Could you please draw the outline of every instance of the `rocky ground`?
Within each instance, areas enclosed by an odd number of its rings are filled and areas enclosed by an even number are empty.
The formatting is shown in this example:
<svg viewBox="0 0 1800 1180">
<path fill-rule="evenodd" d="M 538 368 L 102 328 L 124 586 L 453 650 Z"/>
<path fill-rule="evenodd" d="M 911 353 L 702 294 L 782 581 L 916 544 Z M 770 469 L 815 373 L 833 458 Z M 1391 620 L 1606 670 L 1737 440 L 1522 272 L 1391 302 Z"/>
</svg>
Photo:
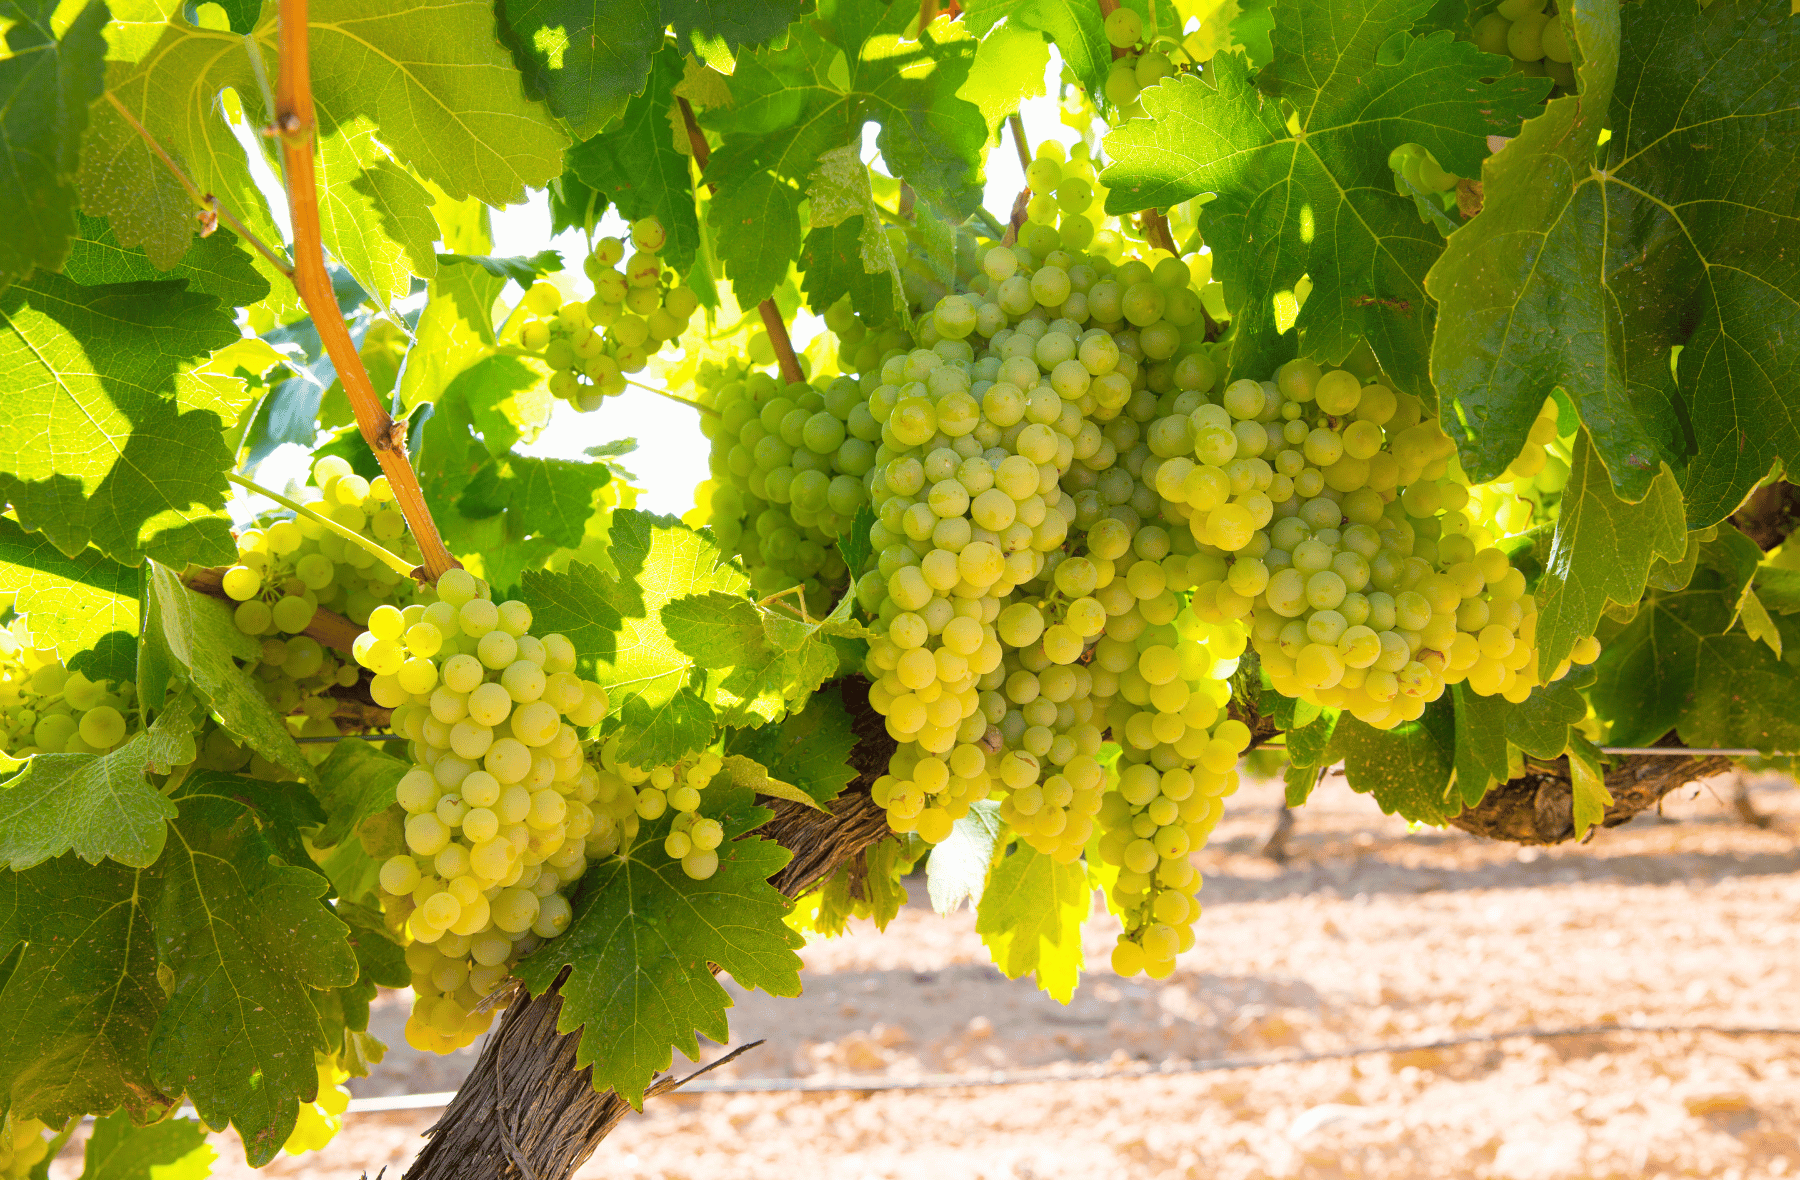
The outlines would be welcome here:
<svg viewBox="0 0 1800 1180">
<path fill-rule="evenodd" d="M 1245 787 L 1200 862 L 1207 877 L 1198 946 L 1168 981 L 1120 981 L 1105 964 L 1116 926 L 1102 915 L 1088 924 L 1088 975 L 1068 1008 L 991 968 L 968 911 L 938 918 L 922 895 L 882 934 L 869 927 L 807 947 L 806 995 L 786 1001 L 734 989 L 733 1035 L 766 1042 L 710 1077 L 840 1079 L 846 1088 L 828 1093 L 706 1094 L 660 1099 L 620 1128 L 578 1175 L 656 1180 L 1064 1177 L 1349 1177 L 1543 1180 L 1693 1176 L 1732 1180 L 1800 1174 L 1800 1035 L 1651 1031 L 1548 1038 L 1519 1033 L 1603 1024 L 1800 1028 L 1800 792 L 1773 776 L 1753 783 L 1750 801 L 1774 822 L 1753 827 L 1734 809 L 1729 778 L 1681 791 L 1653 814 L 1575 847 L 1524 849 L 1430 829 L 1411 832 L 1335 779 L 1298 815 L 1285 866 L 1258 854 L 1280 796 L 1277 783 Z M 1385 1052 L 1227 1071 L 926 1091 L 858 1091 L 858 1083 L 947 1072 L 1255 1059 L 1365 1047 Z M 405 1167 L 434 1111 L 356 1115 L 326 1152 L 272 1164 L 264 1176 L 341 1177 Z M 354 1090 L 362 1096 L 452 1089 L 474 1055 L 427 1058 L 401 1047 Z M 219 1135 L 220 1175 L 248 1176 L 234 1135 Z M 376 1012 L 396 1044 L 406 996 L 391 995 Z M 1492 1038 L 1453 1048 L 1406 1048 L 1464 1036 Z M 51 1174 L 61 1180 L 79 1171 L 74 1146 Z"/>
</svg>

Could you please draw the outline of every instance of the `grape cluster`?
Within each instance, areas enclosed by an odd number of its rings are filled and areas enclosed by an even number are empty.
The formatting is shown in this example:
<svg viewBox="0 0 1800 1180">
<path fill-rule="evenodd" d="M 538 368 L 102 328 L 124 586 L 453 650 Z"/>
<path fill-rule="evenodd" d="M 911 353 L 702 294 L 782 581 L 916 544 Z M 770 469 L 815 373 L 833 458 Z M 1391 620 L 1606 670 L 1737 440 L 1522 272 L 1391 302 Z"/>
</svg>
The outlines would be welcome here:
<svg viewBox="0 0 1800 1180">
<path fill-rule="evenodd" d="M 1574 46 L 1557 12 L 1550 11 L 1545 0 L 1502 0 L 1496 7 L 1474 23 L 1472 38 L 1475 44 L 1485 52 L 1513 57 L 1516 71 L 1527 76 L 1550 77 L 1562 90 L 1571 92 L 1577 87 L 1573 66 Z"/>
<path fill-rule="evenodd" d="M 48 1154 L 51 1140 L 50 1128 L 41 1120 L 18 1118 L 8 1114 L 0 1133 L 0 1180 L 25 1180 Z"/>
<path fill-rule="evenodd" d="M 485 586 L 463 570 L 452 570 L 441 576 L 429 603 L 378 607 L 352 648 L 358 662 L 375 674 L 369 689 L 378 704 L 393 708 L 393 729 L 408 738 L 414 765 L 396 787 L 408 850 L 383 863 L 379 882 L 387 917 L 413 941 L 406 954 L 414 976 L 415 1006 L 406 1028 L 409 1043 L 444 1053 L 469 1042 L 489 1025 L 492 1013 L 481 1002 L 498 988 L 518 956 L 566 928 L 572 914 L 564 893 L 586 870 L 586 839 L 594 827 L 599 778 L 586 763 L 577 729 L 597 725 L 609 708 L 605 690 L 574 675 L 574 647 L 561 635 L 531 636 L 531 611 L 521 602 L 493 603 Z"/>
<path fill-rule="evenodd" d="M 1422 203 L 1429 202 L 1447 212 L 1458 208 L 1457 186 L 1459 178 L 1443 169 L 1431 152 L 1418 143 L 1405 143 L 1391 151 L 1387 162 L 1395 175 L 1395 190 L 1398 195 L 1412 198 Z M 1422 220 L 1428 220 L 1423 207 L 1420 214 Z"/>
<path fill-rule="evenodd" d="M 717 414 L 702 417 L 702 429 L 712 441 L 710 507 L 714 535 L 724 552 L 741 556 L 757 593 L 763 597 L 799 584 L 813 606 L 824 605 L 828 589 L 841 588 L 847 574 L 835 543 L 869 497 L 863 479 L 873 466 L 879 430 L 855 381 L 844 377 L 821 385 L 796 384 L 783 387 L 769 374 L 739 365 L 724 367 L 707 365 L 700 374 Z"/>
<path fill-rule="evenodd" d="M 1239 380 L 1183 417 L 1170 418 L 1152 445 L 1160 457 L 1152 477 L 1159 492 L 1187 520 L 1207 562 L 1192 603 L 1205 621 L 1245 620 L 1270 682 L 1285 695 L 1344 710 L 1383 729 L 1415 718 L 1452 683 L 1466 682 L 1475 693 L 1523 701 L 1538 682 L 1535 602 L 1491 534 L 1464 514 L 1470 492 L 1447 475 L 1454 445 L 1412 396 L 1301 360 L 1284 365 L 1273 382 Z"/>
<path fill-rule="evenodd" d="M 363 625 L 379 606 L 410 603 L 417 585 L 368 551 L 305 515 L 275 516 L 237 536 L 238 563 L 223 571 L 223 590 L 237 605 L 233 615 L 240 632 L 264 638 L 253 672 L 260 690 L 278 715 L 293 716 L 300 736 L 334 736 L 340 731 L 332 720 L 337 704 L 330 690 L 354 686 L 360 679 L 358 669 L 303 632 L 321 608 L 333 610 Z M 366 481 L 342 457 L 328 456 L 313 464 L 310 483 L 293 496 L 314 511 L 413 562 L 420 558 L 385 475 Z M 228 763 L 235 745 L 227 733 L 216 739 L 216 758 Z"/>
<path fill-rule="evenodd" d="M 718 870 L 717 850 L 725 838 L 722 823 L 699 813 L 704 791 L 720 773 L 724 759 L 711 749 L 672 765 L 644 769 L 617 760 L 618 739 L 617 734 L 599 746 L 598 791 L 594 806 L 598 818 L 588 840 L 589 859 L 612 855 L 636 836 L 641 821 L 653 821 L 670 811 L 676 812 L 664 844 L 664 854 L 681 863 L 684 873 L 693 880 L 707 880 Z"/>
<path fill-rule="evenodd" d="M 315 1054 L 318 1086 L 318 1092 L 314 1102 L 300 1102 L 296 1126 L 284 1145 L 284 1150 L 292 1156 L 324 1148 L 342 1128 L 342 1120 L 351 1096 L 345 1084 L 349 1076 L 329 1054 Z"/>
<path fill-rule="evenodd" d="M 623 241 L 608 236 L 597 241 L 583 267 L 596 292 L 589 301 L 565 301 L 552 283 L 537 283 L 525 294 L 524 309 L 532 315 L 520 325 L 518 339 L 522 347 L 542 354 L 552 369 L 549 391 L 583 411 L 597 410 L 605 397 L 620 393 L 627 387 L 626 374 L 639 372 L 665 343 L 679 339 L 700 304 L 693 289 L 676 285 L 660 259 L 667 232 L 656 217 L 636 220 L 629 229 L 633 253 L 626 259 Z"/>
<path fill-rule="evenodd" d="M 92 679 L 66 668 L 51 649 L 31 649 L 10 630 L 0 630 L 0 738 L 8 755 L 20 759 L 41 753 L 107 753 L 128 737 L 136 690 L 132 683 Z"/>
</svg>

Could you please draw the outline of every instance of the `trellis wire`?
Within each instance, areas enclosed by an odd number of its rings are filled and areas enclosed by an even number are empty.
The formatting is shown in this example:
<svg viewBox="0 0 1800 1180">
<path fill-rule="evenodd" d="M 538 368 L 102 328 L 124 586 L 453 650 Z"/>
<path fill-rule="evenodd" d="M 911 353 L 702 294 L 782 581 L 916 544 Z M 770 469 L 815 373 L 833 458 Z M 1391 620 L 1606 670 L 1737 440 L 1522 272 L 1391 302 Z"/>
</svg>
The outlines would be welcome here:
<svg viewBox="0 0 1800 1180">
<path fill-rule="evenodd" d="M 820 1080 L 763 1078 L 696 1080 L 680 1087 L 683 1094 L 807 1093 L 897 1091 L 975 1088 L 1192 1075 L 1276 1067 L 1393 1053 L 1398 1054 L 1455 1048 L 1521 1038 L 1543 1040 L 1626 1033 L 1649 1034 L 1709 1034 L 1725 1036 L 1800 1036 L 1800 1028 L 1777 1026 L 1660 1025 L 1599 1024 L 1557 1029 L 1532 1027 L 1432 1041 L 1351 1047 L 1345 1049 L 1254 1058 L 1222 1058 L 1119 1069 L 1108 1065 L 1051 1068 L 1029 1071 L 999 1071 L 965 1074 L 935 1074 L 914 1078 L 824 1079 Z M 378 1113 L 447 1107 L 455 1091 L 350 1099 L 347 1113 Z"/>
</svg>

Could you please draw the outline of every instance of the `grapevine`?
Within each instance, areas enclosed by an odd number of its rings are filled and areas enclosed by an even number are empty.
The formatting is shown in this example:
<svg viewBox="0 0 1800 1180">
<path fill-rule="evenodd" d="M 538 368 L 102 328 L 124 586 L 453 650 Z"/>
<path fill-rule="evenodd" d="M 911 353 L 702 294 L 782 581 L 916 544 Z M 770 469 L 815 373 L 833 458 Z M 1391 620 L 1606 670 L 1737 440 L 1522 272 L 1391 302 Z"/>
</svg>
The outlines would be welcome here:
<svg viewBox="0 0 1800 1180">
<path fill-rule="evenodd" d="M 8 19 L 0 69 L 8 158 L 0 255 L 0 776 L 11 1048 L 0 1054 L 0 1171 L 32 1173 L 87 1115 L 121 1168 L 199 1167 L 205 1129 L 233 1129 L 253 1166 L 326 1146 L 379 1048 L 367 1017 L 378 989 L 409 990 L 408 1044 L 441 1054 L 484 1043 L 478 1066 L 410 1174 L 567 1175 L 673 1062 L 731 1034 L 718 973 L 778 996 L 800 991 L 801 942 L 895 916 L 915 871 L 944 908 L 967 898 L 997 965 L 1067 1001 L 1083 970 L 1083 923 L 1106 924 L 1112 975 L 1172 978 L 1203 939 L 1206 848 L 1244 774 L 1280 774 L 1298 807 L 1329 768 L 1407 821 L 1534 843 L 1586 838 L 1750 749 L 1773 765 L 1800 752 L 1791 701 L 1800 660 L 1791 209 L 1797 25 L 1781 0 L 1646 0 L 1620 10 L 1527 0 L 1460 5 L 1010 5 L 736 6 L 731 13 L 568 12 L 541 26 L 521 6 L 455 2 L 418 14 L 272 0 L 131 18 L 79 1 Z M 692 429 L 649 429 L 627 389 L 677 402 Z M 581 1132 L 519 1136 L 552 1110 Z M 691 494 L 670 471 L 691 453 L 706 463 Z M 505 246 L 543 212 L 556 239 Z"/>
</svg>

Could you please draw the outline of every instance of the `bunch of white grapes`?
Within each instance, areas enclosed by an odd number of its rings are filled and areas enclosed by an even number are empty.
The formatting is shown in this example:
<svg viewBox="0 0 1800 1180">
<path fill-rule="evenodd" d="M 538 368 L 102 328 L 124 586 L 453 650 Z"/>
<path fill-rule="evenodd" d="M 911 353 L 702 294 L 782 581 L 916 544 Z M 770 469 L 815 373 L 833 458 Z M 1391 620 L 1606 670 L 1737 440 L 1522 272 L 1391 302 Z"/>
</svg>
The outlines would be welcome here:
<svg viewBox="0 0 1800 1180">
<path fill-rule="evenodd" d="M 1563 91 L 1574 91 L 1576 84 L 1573 63 L 1574 45 L 1558 13 L 1549 11 L 1546 0 L 1503 0 L 1473 24 L 1472 40 L 1482 51 L 1513 57 L 1515 71 L 1527 76 L 1550 77 Z"/>
<path fill-rule="evenodd" d="M 340 732 L 331 719 L 338 705 L 330 690 L 354 686 L 360 680 L 359 669 L 304 633 L 319 609 L 330 609 L 362 625 L 380 605 L 403 606 L 416 596 L 416 583 L 369 552 L 304 514 L 273 514 L 260 525 L 237 536 L 238 563 L 224 570 L 222 588 L 235 603 L 234 619 L 240 631 L 264 639 L 252 673 L 275 712 L 290 717 L 300 736 L 332 736 Z M 366 481 L 340 456 L 326 456 L 313 465 L 310 484 L 292 491 L 295 499 L 347 529 L 367 537 L 408 561 L 420 558 L 385 475 Z M 229 761 L 229 734 L 217 738 L 217 757 Z"/>
<path fill-rule="evenodd" d="M 680 862 L 685 875 L 696 880 L 707 880 L 718 870 L 718 850 L 724 839 L 723 824 L 700 813 L 706 788 L 720 775 L 724 758 L 710 749 L 674 764 L 643 769 L 617 760 L 619 741 L 617 734 L 599 747 L 598 792 L 594 805 L 598 818 L 587 842 L 590 860 L 615 853 L 637 835 L 641 821 L 655 821 L 671 810 L 675 814 L 662 848 L 667 856 Z"/>
<path fill-rule="evenodd" d="M 296 1125 L 284 1145 L 284 1150 L 292 1156 L 322 1149 L 342 1130 L 343 1118 L 351 1096 L 346 1084 L 350 1075 L 339 1066 L 334 1056 L 315 1053 L 318 1091 L 315 1101 L 299 1103 Z"/>
<path fill-rule="evenodd" d="M 1144 33 L 1142 18 L 1134 10 L 1121 6 L 1110 13 L 1105 20 L 1105 31 L 1109 42 L 1114 48 L 1129 51 L 1114 60 L 1104 86 L 1105 98 L 1119 110 L 1115 123 L 1144 115 L 1138 98 L 1142 90 L 1156 84 L 1175 73 L 1175 67 L 1167 53 L 1143 47 Z"/>
<path fill-rule="evenodd" d="M 136 691 L 133 683 L 95 680 L 66 668 L 53 649 L 33 649 L 12 630 L 0 630 L 0 740 L 9 756 L 22 759 L 40 753 L 106 753 L 120 745 L 130 733 Z"/>
<path fill-rule="evenodd" d="M 25 1180 L 48 1154 L 51 1138 L 50 1128 L 41 1120 L 16 1118 L 9 1113 L 0 1127 L 0 1180 Z"/>
<path fill-rule="evenodd" d="M 779 385 L 772 376 L 752 369 L 705 367 L 701 374 L 717 416 L 703 416 L 701 426 L 712 442 L 709 510 L 719 547 L 742 558 L 758 595 L 766 596 L 795 585 L 803 586 L 810 604 L 824 607 L 825 587 L 842 586 L 846 571 L 835 544 L 869 496 L 863 479 L 874 465 L 879 429 L 855 380 L 841 377 L 829 383 Z"/>
<path fill-rule="evenodd" d="M 439 578 L 432 601 L 377 609 L 352 647 L 356 660 L 375 675 L 369 689 L 378 704 L 393 708 L 392 729 L 408 738 L 414 766 L 396 787 L 396 799 L 405 811 L 406 851 L 386 861 L 379 872 L 384 908 L 412 942 L 406 956 L 414 974 L 415 1006 L 406 1028 L 409 1044 L 443 1053 L 470 1042 L 493 1018 L 481 1002 L 499 988 L 520 954 L 566 928 L 572 913 L 564 893 L 583 873 L 600 781 L 584 758 L 579 731 L 599 724 L 609 706 L 605 690 L 574 675 L 575 649 L 563 635 L 532 636 L 530 609 L 520 601 L 492 602 L 486 587 L 466 571 L 451 570 Z"/>
<path fill-rule="evenodd" d="M 543 355 L 553 371 L 549 391 L 583 411 L 597 410 L 605 397 L 621 393 L 628 384 L 624 375 L 639 372 L 666 343 L 680 339 L 700 303 L 693 289 L 676 285 L 659 256 L 666 242 L 666 230 L 656 217 L 634 221 L 629 232 L 634 252 L 626 259 L 624 242 L 608 236 L 597 241 L 583 267 L 596 292 L 589 301 L 564 301 L 558 289 L 548 282 L 535 284 L 526 294 L 523 308 L 532 315 L 517 329 L 520 346 Z"/>
<path fill-rule="evenodd" d="M 1246 620 L 1269 681 L 1283 694 L 1348 711 L 1373 726 L 1388 728 L 1416 717 L 1451 684 L 1465 681 L 1474 692 L 1521 702 L 1538 683 L 1535 601 L 1490 533 L 1464 514 L 1469 489 L 1447 475 L 1454 444 L 1411 396 L 1302 359 L 1283 366 L 1275 381 L 1238 380 L 1224 390 L 1219 403 L 1202 402 L 1151 439 L 1158 458 L 1150 479 L 1176 514 L 1185 516 L 1209 566 L 1193 595 L 1193 609 L 1205 621 Z M 1598 646 L 1585 640 L 1573 658 L 1592 660 Z"/>
</svg>

